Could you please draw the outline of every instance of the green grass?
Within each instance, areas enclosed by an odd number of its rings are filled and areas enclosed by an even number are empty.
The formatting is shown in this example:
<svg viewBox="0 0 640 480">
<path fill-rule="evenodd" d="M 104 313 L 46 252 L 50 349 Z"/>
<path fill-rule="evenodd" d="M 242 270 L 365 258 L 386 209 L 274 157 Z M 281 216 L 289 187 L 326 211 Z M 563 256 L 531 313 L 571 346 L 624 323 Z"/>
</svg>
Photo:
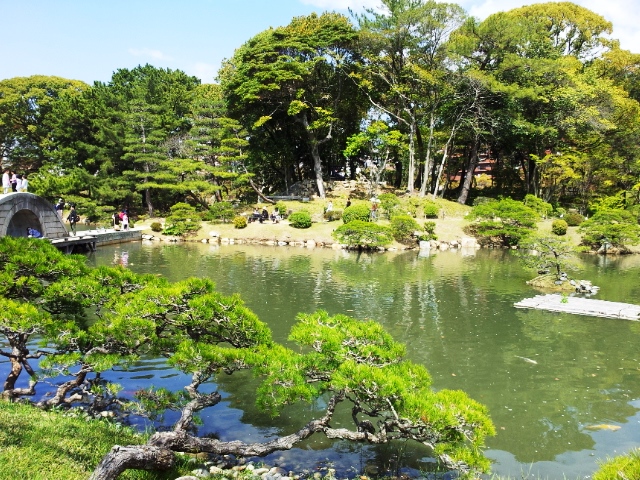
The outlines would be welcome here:
<svg viewBox="0 0 640 480">
<path fill-rule="evenodd" d="M 88 477 L 105 454 L 115 445 L 125 445 L 142 444 L 146 439 L 132 430 L 114 423 L 98 420 L 89 420 L 84 416 L 70 416 L 58 411 L 43 411 L 31 406 L 0 401 L 0 477 L 4 480 L 42 480 L 55 478 L 57 480 L 75 480 Z M 185 474 L 188 470 L 183 463 L 180 468 L 183 472 L 175 470 L 167 474 L 152 473 L 139 471 L 127 471 L 119 479 L 173 479 Z"/>
</svg>

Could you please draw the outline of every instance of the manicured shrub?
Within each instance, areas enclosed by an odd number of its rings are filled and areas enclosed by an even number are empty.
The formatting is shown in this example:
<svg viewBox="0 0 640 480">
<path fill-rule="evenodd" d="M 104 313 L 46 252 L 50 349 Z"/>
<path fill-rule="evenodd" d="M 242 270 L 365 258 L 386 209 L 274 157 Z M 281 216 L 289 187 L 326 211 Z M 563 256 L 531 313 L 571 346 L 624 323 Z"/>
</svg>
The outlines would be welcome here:
<svg viewBox="0 0 640 480">
<path fill-rule="evenodd" d="M 436 223 L 432 221 L 427 221 L 424 225 L 424 233 L 419 234 L 418 240 L 424 241 L 425 240 L 435 240 L 437 239 L 437 235 L 435 233 Z"/>
<path fill-rule="evenodd" d="M 343 222 L 346 224 L 356 220 L 366 222 L 370 222 L 370 210 L 367 204 L 358 204 L 356 205 L 352 205 L 346 208 L 343 213 L 342 218 Z"/>
<path fill-rule="evenodd" d="M 200 221 L 201 219 L 195 208 L 188 204 L 183 202 L 181 202 L 174 205 L 170 208 L 170 214 L 166 219 L 164 233 L 168 235 L 184 236 L 193 234 L 201 228 Z"/>
<path fill-rule="evenodd" d="M 532 194 L 527 194 L 523 200 L 523 204 L 537 212 L 541 216 L 544 218 L 550 216 L 553 211 L 553 207 L 550 203 L 546 202 Z"/>
<path fill-rule="evenodd" d="M 428 218 L 438 218 L 440 209 L 438 205 L 434 202 L 430 201 L 428 201 L 424 204 L 423 208 L 423 212 L 425 217 Z"/>
<path fill-rule="evenodd" d="M 309 213 L 305 211 L 300 211 L 291 214 L 288 219 L 291 226 L 295 228 L 303 229 L 311 227 L 312 223 L 311 217 Z"/>
<path fill-rule="evenodd" d="M 239 216 L 234 217 L 233 220 L 234 228 L 240 229 L 245 228 L 246 228 L 248 223 L 246 217 L 238 215 Z"/>
<path fill-rule="evenodd" d="M 415 232 L 420 230 L 420 226 L 414 218 L 408 215 L 397 215 L 392 218 L 390 227 L 394 238 L 397 241 L 404 244 L 408 244 L 415 243 L 414 234 Z"/>
<path fill-rule="evenodd" d="M 382 193 L 378 198 L 380 201 L 380 205 L 386 214 L 388 218 L 392 217 L 395 211 L 401 203 L 399 198 L 395 194 L 391 193 Z"/>
<path fill-rule="evenodd" d="M 559 236 L 564 235 L 566 234 L 568 226 L 567 222 L 561 219 L 557 219 L 552 222 L 552 233 Z"/>
<path fill-rule="evenodd" d="M 393 242 L 393 236 L 390 228 L 372 222 L 357 220 L 353 220 L 337 228 L 333 233 L 334 238 L 341 243 L 347 245 L 351 248 L 374 248 L 383 247 Z"/>
<path fill-rule="evenodd" d="M 576 212 L 570 212 L 565 215 L 564 218 L 568 226 L 578 226 L 584 222 L 584 216 Z"/>
<path fill-rule="evenodd" d="M 234 207 L 231 202 L 216 202 L 209 207 L 208 215 L 206 219 L 212 221 L 219 221 L 226 222 L 234 218 L 236 212 Z"/>
<path fill-rule="evenodd" d="M 161 232 L 163 228 L 162 229 L 162 224 L 159 222 L 154 222 L 152 223 L 151 223 L 150 227 L 153 232 Z"/>
<path fill-rule="evenodd" d="M 496 244 L 506 246 L 515 246 L 525 236 L 533 232 L 536 226 L 536 222 L 539 218 L 537 212 L 518 201 L 508 198 L 479 204 L 474 206 L 467 218 L 477 221 L 465 227 L 465 232 L 476 237 L 481 244 Z"/>
<path fill-rule="evenodd" d="M 636 216 L 632 213 L 626 210 L 618 209 L 603 209 L 595 213 L 590 219 L 585 221 L 580 225 L 579 230 L 583 235 L 582 244 L 594 249 L 598 249 L 606 244 L 622 250 L 626 250 L 626 244 L 636 244 L 640 243 L 640 227 Z"/>
<path fill-rule="evenodd" d="M 328 221 L 334 221 L 342 219 L 343 211 L 341 210 L 332 210 L 324 213 L 324 219 Z"/>
</svg>

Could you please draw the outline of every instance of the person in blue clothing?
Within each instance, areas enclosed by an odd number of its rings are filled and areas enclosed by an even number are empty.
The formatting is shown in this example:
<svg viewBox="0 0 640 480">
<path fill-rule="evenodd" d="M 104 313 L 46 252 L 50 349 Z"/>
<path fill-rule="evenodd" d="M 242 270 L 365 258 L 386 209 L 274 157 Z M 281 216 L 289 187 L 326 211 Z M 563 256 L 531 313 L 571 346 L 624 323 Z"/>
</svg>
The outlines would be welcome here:
<svg viewBox="0 0 640 480">
<path fill-rule="evenodd" d="M 28 237 L 33 238 L 42 238 L 43 236 L 41 232 L 36 229 L 30 228 L 31 227 L 27 228 Z"/>
</svg>

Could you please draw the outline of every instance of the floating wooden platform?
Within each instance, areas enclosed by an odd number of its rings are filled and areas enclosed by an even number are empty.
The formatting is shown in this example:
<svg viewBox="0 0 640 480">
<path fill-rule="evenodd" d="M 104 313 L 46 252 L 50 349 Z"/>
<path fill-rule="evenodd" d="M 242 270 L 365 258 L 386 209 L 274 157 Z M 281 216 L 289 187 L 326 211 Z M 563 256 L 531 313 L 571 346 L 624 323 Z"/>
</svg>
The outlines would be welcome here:
<svg viewBox="0 0 640 480">
<path fill-rule="evenodd" d="M 514 304 L 515 308 L 527 308 L 550 311 L 601 317 L 622 319 L 640 321 L 640 305 L 591 299 L 580 297 L 564 297 L 559 294 L 549 294 L 547 295 L 541 295 L 523 300 Z"/>
</svg>

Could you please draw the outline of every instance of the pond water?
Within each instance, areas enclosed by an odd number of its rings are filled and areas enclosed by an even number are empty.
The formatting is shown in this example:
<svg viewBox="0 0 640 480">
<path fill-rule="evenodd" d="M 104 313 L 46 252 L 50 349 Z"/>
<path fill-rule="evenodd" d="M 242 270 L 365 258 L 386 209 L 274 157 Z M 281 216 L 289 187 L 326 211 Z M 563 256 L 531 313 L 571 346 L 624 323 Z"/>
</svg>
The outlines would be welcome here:
<svg viewBox="0 0 640 480">
<path fill-rule="evenodd" d="M 224 294 L 239 292 L 249 307 L 273 329 L 275 339 L 284 342 L 298 312 L 312 312 L 319 309 L 377 320 L 398 340 L 406 344 L 409 358 L 428 367 L 435 388 L 461 389 L 488 406 L 498 434 L 488 440 L 487 455 L 495 461 L 492 472 L 517 478 L 530 474 L 551 479 L 587 478 L 597 467 L 597 462 L 628 451 L 640 443 L 640 353 L 638 349 L 640 322 L 515 309 L 513 303 L 538 293 L 524 283 L 533 273 L 523 269 L 509 251 L 493 250 L 438 252 L 427 256 L 417 252 L 369 254 L 333 250 L 286 247 L 153 244 L 142 242 L 103 247 L 89 257 L 93 265 L 124 264 L 136 272 L 160 274 L 173 281 L 195 276 L 212 278 Z M 294 470 L 331 463 L 342 473 L 410 473 L 429 469 L 431 461 L 424 450 L 409 443 L 374 448 L 327 440 L 317 435 L 299 448 L 267 457 L 266 461 Z M 272 419 L 253 408 L 254 381 L 246 375 L 222 376 L 218 386 L 224 393 L 224 402 L 207 412 L 201 432 L 215 434 L 221 438 L 260 441 L 273 435 L 290 433 L 314 416 L 314 405 L 287 408 L 280 418 Z M 602 288 L 596 298 L 640 304 L 640 256 L 617 258 L 585 255 L 579 277 L 588 279 Z M 185 378 L 151 358 L 130 371 L 111 374 L 131 390 L 150 384 L 182 388 Z M 333 426 L 349 419 L 339 416 Z"/>
</svg>

